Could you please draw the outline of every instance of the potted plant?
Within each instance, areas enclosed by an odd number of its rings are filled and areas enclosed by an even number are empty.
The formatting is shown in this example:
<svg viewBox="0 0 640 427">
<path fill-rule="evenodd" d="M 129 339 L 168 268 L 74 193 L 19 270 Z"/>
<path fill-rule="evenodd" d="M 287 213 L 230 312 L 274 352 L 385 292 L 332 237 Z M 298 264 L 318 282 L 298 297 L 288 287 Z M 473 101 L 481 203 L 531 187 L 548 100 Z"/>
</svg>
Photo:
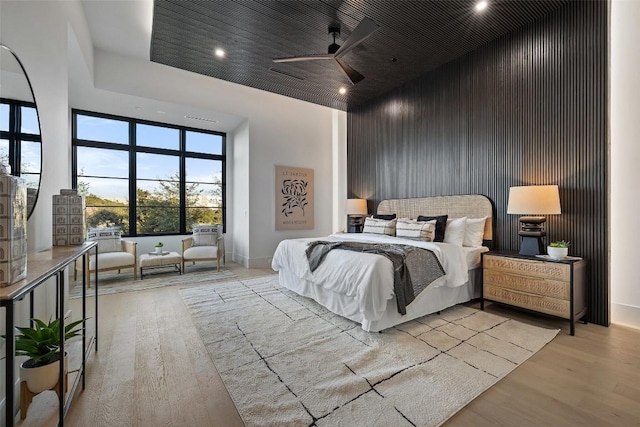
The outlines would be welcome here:
<svg viewBox="0 0 640 427">
<path fill-rule="evenodd" d="M 570 242 L 562 240 L 558 241 L 551 242 L 547 248 L 548 255 L 552 258 L 558 259 L 567 257 L 568 253 L 568 249 L 570 245 Z"/>
<path fill-rule="evenodd" d="M 159 254 L 163 253 L 162 252 L 163 243 L 162 242 L 158 242 L 155 246 L 155 252 Z"/>
<path fill-rule="evenodd" d="M 33 319 L 34 327 L 16 327 L 15 346 L 15 356 L 26 356 L 30 358 L 20 365 L 20 376 L 22 380 L 27 382 L 27 387 L 31 392 L 36 393 L 51 389 L 57 384 L 59 376 L 60 342 L 60 319 L 50 320 L 46 323 L 39 319 Z M 72 322 L 65 326 L 65 340 L 78 336 L 83 328 L 76 328 L 83 323 L 85 319 Z"/>
</svg>

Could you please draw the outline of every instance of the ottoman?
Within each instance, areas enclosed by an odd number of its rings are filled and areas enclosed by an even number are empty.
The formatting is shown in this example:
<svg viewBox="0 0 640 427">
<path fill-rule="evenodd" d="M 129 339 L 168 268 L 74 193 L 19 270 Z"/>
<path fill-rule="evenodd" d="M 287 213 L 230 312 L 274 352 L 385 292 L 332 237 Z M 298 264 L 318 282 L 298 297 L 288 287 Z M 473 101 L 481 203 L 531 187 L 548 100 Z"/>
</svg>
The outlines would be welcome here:
<svg viewBox="0 0 640 427">
<path fill-rule="evenodd" d="M 176 252 L 167 252 L 160 254 L 151 253 L 149 254 L 144 254 L 139 257 L 140 279 L 142 280 L 144 276 L 144 272 L 153 269 L 165 269 L 171 266 L 172 270 L 181 273 L 181 267 L 180 267 L 182 259 L 181 255 Z"/>
</svg>

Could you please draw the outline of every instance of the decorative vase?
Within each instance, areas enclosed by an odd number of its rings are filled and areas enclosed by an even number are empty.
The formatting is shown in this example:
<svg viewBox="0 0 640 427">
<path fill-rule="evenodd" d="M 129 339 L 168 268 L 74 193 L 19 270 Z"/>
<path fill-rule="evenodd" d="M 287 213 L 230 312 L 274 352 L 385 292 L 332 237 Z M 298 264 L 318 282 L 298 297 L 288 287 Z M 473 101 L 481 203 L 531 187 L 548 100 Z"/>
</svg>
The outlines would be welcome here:
<svg viewBox="0 0 640 427">
<path fill-rule="evenodd" d="M 27 383 L 27 388 L 33 393 L 39 393 L 43 391 L 52 389 L 58 383 L 59 375 L 59 359 L 53 362 L 42 366 L 25 368 L 24 365 L 32 359 L 30 359 L 20 364 L 20 378 Z M 65 354 L 65 367 L 68 367 L 68 354 Z"/>
<path fill-rule="evenodd" d="M 568 253 L 568 248 L 554 247 L 548 246 L 547 249 L 548 256 L 555 259 L 559 259 L 567 257 Z"/>
</svg>

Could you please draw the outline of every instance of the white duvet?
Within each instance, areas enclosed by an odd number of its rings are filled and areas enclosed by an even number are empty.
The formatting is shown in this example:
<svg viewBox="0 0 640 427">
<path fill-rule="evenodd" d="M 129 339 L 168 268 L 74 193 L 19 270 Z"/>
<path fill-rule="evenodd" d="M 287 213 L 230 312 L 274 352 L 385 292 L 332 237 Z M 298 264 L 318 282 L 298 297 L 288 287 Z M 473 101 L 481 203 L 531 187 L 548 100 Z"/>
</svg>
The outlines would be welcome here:
<svg viewBox="0 0 640 427">
<path fill-rule="evenodd" d="M 289 273 L 336 293 L 356 300 L 365 319 L 376 320 L 381 318 L 387 306 L 387 301 L 394 297 L 393 284 L 393 263 L 384 256 L 337 249 L 330 251 L 315 272 L 311 273 L 305 253 L 308 243 L 316 240 L 406 244 L 431 250 L 438 258 L 446 275 L 431 286 L 459 287 L 468 281 L 468 267 L 466 254 L 462 247 L 446 243 L 422 242 L 382 235 L 359 233 L 349 233 L 347 234 L 334 234 L 326 238 L 291 239 L 280 242 L 272 259 L 272 268 L 276 271 L 285 270 Z"/>
</svg>

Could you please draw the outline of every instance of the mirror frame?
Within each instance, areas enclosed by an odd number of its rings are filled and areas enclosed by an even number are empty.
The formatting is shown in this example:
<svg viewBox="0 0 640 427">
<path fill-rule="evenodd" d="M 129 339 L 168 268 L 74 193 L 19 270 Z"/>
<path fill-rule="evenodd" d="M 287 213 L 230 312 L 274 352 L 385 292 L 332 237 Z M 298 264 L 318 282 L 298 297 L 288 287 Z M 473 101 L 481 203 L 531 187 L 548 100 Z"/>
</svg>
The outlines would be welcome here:
<svg viewBox="0 0 640 427">
<path fill-rule="evenodd" d="M 42 167 L 43 161 L 42 138 L 42 128 L 40 120 L 38 106 L 31 82 L 24 66 L 20 59 L 13 50 L 0 42 L 0 48 L 5 50 L 12 55 L 18 64 L 26 80 L 35 108 L 39 131 L 40 141 L 40 169 L 37 190 L 31 206 L 27 213 L 27 219 L 29 219 L 33 213 L 38 200 L 42 183 Z M 17 176 L 21 176 L 12 170 L 12 175 Z M 16 100 L 16 101 L 25 102 L 25 101 Z"/>
</svg>

